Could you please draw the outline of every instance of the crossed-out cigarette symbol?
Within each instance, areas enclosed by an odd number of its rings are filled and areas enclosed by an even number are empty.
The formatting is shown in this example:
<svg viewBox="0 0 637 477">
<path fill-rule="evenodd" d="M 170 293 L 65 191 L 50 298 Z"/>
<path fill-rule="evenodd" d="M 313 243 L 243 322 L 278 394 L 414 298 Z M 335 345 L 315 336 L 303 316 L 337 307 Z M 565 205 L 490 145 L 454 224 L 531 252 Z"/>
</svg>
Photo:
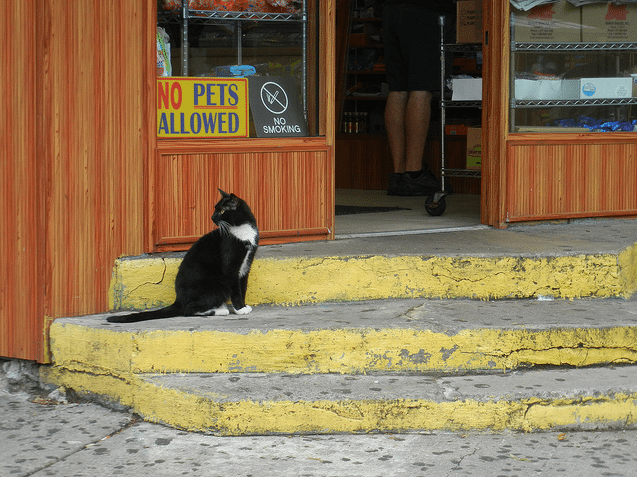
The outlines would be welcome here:
<svg viewBox="0 0 637 477">
<path fill-rule="evenodd" d="M 288 99 L 284 89 L 276 83 L 272 82 L 266 82 L 261 89 L 261 97 L 264 107 L 274 114 L 280 114 L 286 111 L 288 104 Z"/>
</svg>

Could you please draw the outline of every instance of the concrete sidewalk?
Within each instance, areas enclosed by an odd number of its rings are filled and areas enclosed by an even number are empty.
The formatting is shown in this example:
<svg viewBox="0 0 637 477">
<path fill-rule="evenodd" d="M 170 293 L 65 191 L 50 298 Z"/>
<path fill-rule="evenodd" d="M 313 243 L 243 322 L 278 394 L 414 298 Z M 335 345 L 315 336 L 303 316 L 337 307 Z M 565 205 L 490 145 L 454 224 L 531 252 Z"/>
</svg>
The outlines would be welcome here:
<svg viewBox="0 0 637 477">
<path fill-rule="evenodd" d="M 588 432 L 558 431 L 531 434 L 507 432 L 499 433 L 429 433 L 403 434 L 218 437 L 181 431 L 140 421 L 132 414 L 111 411 L 94 404 L 62 403 L 40 400 L 24 393 L 8 393 L 0 387 L 0 411 L 4 417 L 0 426 L 0 475 L 21 477 L 60 476 L 93 477 L 103 475 L 144 476 L 169 476 L 182 475 L 278 477 L 282 475 L 314 477 L 325 476 L 378 477 L 461 476 L 486 477 L 512 475 L 524 476 L 537 475 L 596 475 L 633 476 L 637 467 L 637 431 Z"/>
</svg>

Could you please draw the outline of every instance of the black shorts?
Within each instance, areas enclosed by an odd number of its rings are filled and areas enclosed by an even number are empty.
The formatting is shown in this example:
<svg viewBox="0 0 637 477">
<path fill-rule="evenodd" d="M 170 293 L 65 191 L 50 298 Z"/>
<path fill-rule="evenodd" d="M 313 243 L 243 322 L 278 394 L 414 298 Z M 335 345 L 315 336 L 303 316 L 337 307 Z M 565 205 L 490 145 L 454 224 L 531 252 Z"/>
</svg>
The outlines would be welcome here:
<svg viewBox="0 0 637 477">
<path fill-rule="evenodd" d="M 440 87 L 440 37 L 439 14 L 425 7 L 411 4 L 385 4 L 383 15 L 383 32 L 385 48 L 385 57 L 387 72 L 387 79 L 390 91 L 438 91 Z"/>
</svg>

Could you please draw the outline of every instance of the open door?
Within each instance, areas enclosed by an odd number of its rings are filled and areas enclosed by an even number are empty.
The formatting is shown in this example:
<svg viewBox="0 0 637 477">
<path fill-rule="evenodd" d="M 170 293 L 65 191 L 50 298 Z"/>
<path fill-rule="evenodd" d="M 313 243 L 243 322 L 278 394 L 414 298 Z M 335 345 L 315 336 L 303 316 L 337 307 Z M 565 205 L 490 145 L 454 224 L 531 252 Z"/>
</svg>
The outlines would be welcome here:
<svg viewBox="0 0 637 477">
<path fill-rule="evenodd" d="M 505 190 L 506 142 L 508 118 L 509 77 L 509 50 L 503 46 L 509 44 L 509 1 L 501 2 L 493 0 L 483 0 L 483 75 L 482 150 L 481 205 L 481 222 L 498 228 L 505 226 Z"/>
</svg>

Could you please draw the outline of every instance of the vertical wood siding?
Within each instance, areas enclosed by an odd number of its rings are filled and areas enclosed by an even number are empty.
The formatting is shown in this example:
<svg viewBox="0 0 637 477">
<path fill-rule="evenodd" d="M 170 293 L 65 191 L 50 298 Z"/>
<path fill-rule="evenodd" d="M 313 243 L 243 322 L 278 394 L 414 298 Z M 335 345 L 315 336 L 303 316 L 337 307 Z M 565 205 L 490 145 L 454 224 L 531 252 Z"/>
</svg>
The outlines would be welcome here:
<svg viewBox="0 0 637 477">
<path fill-rule="evenodd" d="M 483 75 L 482 124 L 481 210 L 481 222 L 498 228 L 506 226 L 505 221 L 506 186 L 507 142 L 509 114 L 509 85 L 510 54 L 508 46 L 510 41 L 509 15 L 510 1 L 484 1 L 483 6 Z"/>
<path fill-rule="evenodd" d="M 333 227 L 332 160 L 328 147 L 311 148 L 290 146 L 288 151 L 246 150 L 245 144 L 240 152 L 223 151 L 192 153 L 160 151 L 158 154 L 154 192 L 155 214 L 155 250 L 184 250 L 201 235 L 211 230 L 213 225 L 210 219 L 220 195 L 217 188 L 234 193 L 248 202 L 257 220 L 264 244 L 284 241 L 329 238 Z"/>
<path fill-rule="evenodd" d="M 574 142 L 574 136 L 565 135 L 542 141 L 537 138 L 527 138 L 527 142 L 515 141 L 509 145 L 507 171 L 507 221 L 539 220 L 557 218 L 637 215 L 637 144 L 633 136 L 610 134 L 602 138 L 594 134 Z"/>
<path fill-rule="evenodd" d="M 154 39 L 154 20 L 144 2 L 103 2 L 47 0 L 1 2 L 4 23 L 2 47 L 3 94 L 2 135 L 2 190 L 0 194 L 3 230 L 0 248 L 2 283 L 0 302 L 0 355 L 44 362 L 48 359 L 46 345 L 48 324 L 57 317 L 105 311 L 108 307 L 107 292 L 114 261 L 118 256 L 139 254 L 143 251 L 144 207 L 143 167 L 148 147 L 148 123 L 144 121 L 144 90 L 154 66 L 147 56 L 148 24 Z"/>
<path fill-rule="evenodd" d="M 185 242 L 209 230 L 211 211 L 202 209 L 216 201 L 216 185 L 228 187 L 245 196 L 256 210 L 267 240 L 295 239 L 332 237 L 333 221 L 333 131 L 334 102 L 332 70 L 319 78 L 321 130 L 326 137 L 294 140 L 289 143 L 254 141 L 224 145 L 223 151 L 210 143 L 205 151 L 198 145 L 181 144 L 193 150 L 158 154 L 155 132 L 155 48 L 156 0 L 102 2 L 49 0 L 3 1 L 0 9 L 4 22 L 1 62 L 3 77 L 0 87 L 3 95 L 0 211 L 4 231 L 0 243 L 0 356 L 47 361 L 47 327 L 54 318 L 107 311 L 107 293 L 115 258 L 157 250 L 156 243 L 166 242 L 166 249 L 186 249 Z M 333 46 L 333 3 L 320 2 L 322 38 Z M 334 48 L 323 49 L 321 67 L 332 68 Z"/>
<path fill-rule="evenodd" d="M 122 254 L 138 254 L 142 252 L 143 228 L 143 165 L 144 159 L 143 114 L 144 56 L 145 31 L 142 2 L 73 2 L 49 0 L 38 3 L 43 21 L 39 54 L 43 77 L 38 107 L 43 121 L 41 154 L 46 160 L 47 174 L 45 251 L 47 260 L 45 311 L 49 317 L 71 316 L 102 311 L 107 308 L 107 294 L 113 260 Z"/>
<path fill-rule="evenodd" d="M 36 109 L 35 105 L 36 73 L 35 65 L 36 42 L 35 0 L 18 2 L 10 1 L 2 2 L 0 10 L 5 26 L 0 33 L 2 39 L 0 56 L 2 108 L 0 115 L 0 146 L 2 153 L 0 160 L 0 222 L 3 228 L 0 237 L 0 355 L 28 359 L 42 354 L 42 322 L 42 302 L 38 299 L 43 281 L 41 279 L 40 245 L 41 218 L 38 188 L 42 171 L 42 161 L 38 159 L 36 151 Z"/>
</svg>

